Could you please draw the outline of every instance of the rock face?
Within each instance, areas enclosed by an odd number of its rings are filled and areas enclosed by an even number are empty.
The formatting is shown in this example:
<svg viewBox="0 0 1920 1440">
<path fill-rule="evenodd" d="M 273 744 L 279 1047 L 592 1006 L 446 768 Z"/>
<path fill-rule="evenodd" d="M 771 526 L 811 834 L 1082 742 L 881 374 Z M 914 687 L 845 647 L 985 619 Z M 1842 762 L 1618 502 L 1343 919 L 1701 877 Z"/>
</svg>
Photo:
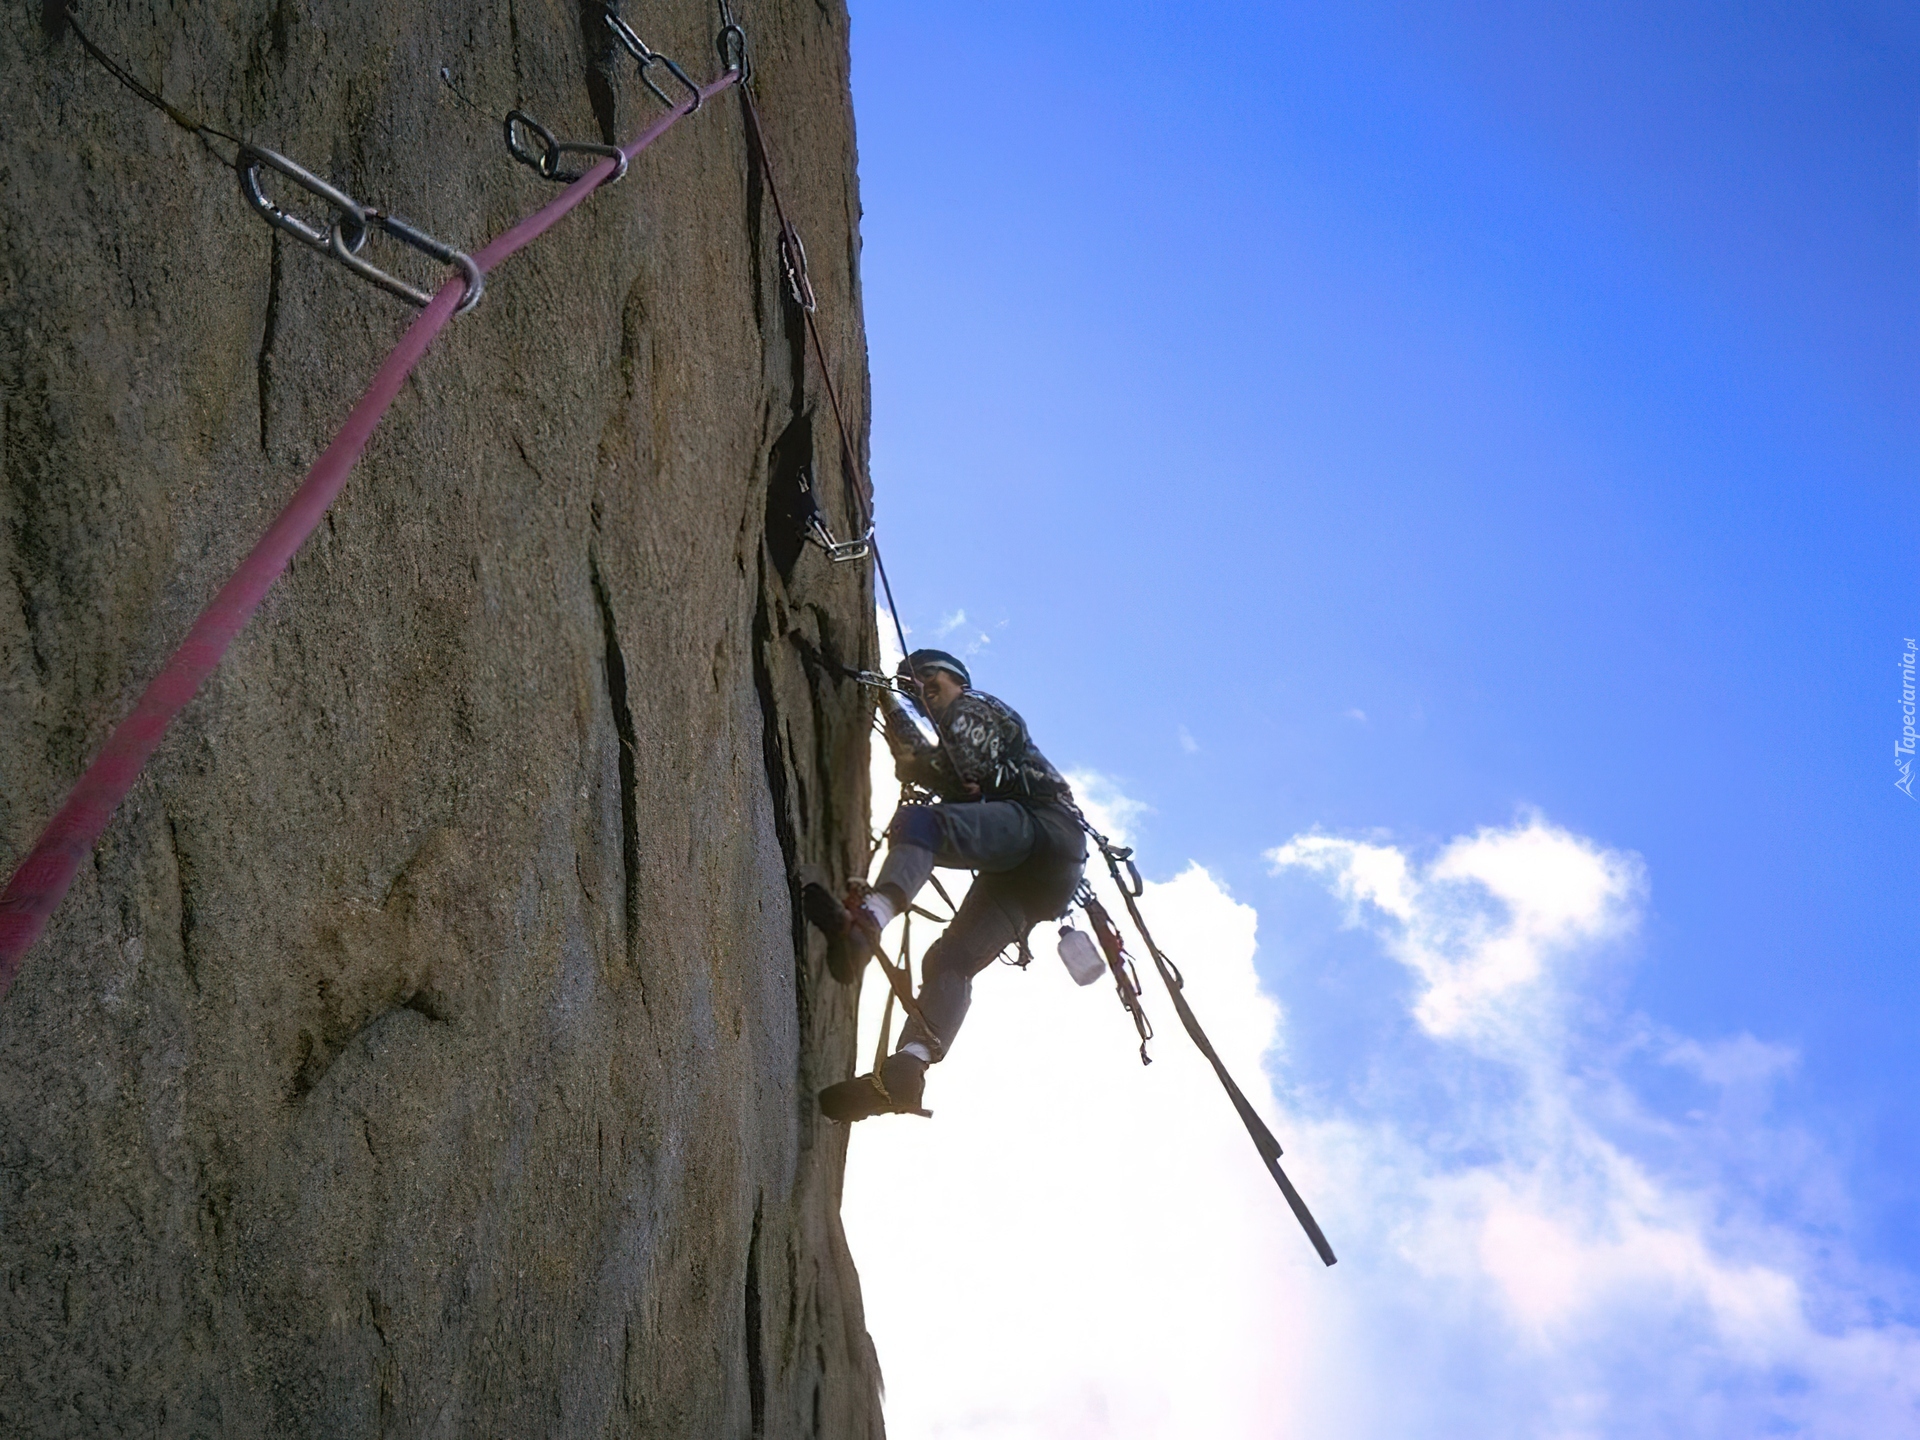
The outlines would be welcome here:
<svg viewBox="0 0 1920 1440">
<path fill-rule="evenodd" d="M 837 1213 L 845 1136 L 815 1116 L 812 1091 L 851 1070 L 853 995 L 832 985 L 795 912 L 790 875 L 809 863 L 838 878 L 866 863 L 866 707 L 833 667 L 871 659 L 871 596 L 863 566 L 831 567 L 794 529 L 800 477 L 810 466 L 835 529 L 851 528 L 849 481 L 778 265 L 772 208 L 754 172 L 737 95 L 683 122 L 543 242 L 505 264 L 422 364 L 332 513 L 155 756 L 0 1009 L 0 1434 L 44 1436 L 878 1436 L 878 1375 Z M 108 731 L 296 484 L 410 316 L 408 308 L 260 223 L 219 154 L 117 85 L 46 7 L 5 11 L 0 185 L 0 865 L 10 871 Z M 471 249 L 556 192 L 504 154 L 497 115 L 519 104 L 563 136 L 627 138 L 659 112 L 585 0 L 449 8 L 410 0 L 248 0 L 209 6 L 82 0 L 87 33 L 180 108 L 289 155 L 358 197 Z M 866 396 L 845 12 L 837 0 L 748 0 L 743 8 L 783 194 L 805 237 L 840 392 L 864 434 Z M 676 0 L 628 18 L 699 78 L 717 73 L 709 0 Z M 378 238 L 378 257 L 428 283 L 433 265 Z"/>
</svg>

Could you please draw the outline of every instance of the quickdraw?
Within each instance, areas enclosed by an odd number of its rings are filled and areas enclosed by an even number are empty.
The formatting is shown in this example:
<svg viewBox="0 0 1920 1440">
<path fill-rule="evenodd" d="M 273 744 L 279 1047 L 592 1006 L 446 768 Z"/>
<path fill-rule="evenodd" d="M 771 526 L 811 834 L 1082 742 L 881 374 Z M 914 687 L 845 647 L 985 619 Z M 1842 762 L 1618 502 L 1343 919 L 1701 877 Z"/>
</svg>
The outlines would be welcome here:
<svg viewBox="0 0 1920 1440">
<path fill-rule="evenodd" d="M 801 494 L 807 511 L 803 532 L 806 540 L 821 549 L 831 563 L 840 564 L 867 559 L 872 553 L 873 528 L 870 524 L 860 538 L 842 541 L 836 538 L 817 502 L 810 472 L 802 472 L 799 482 Z"/>
<path fill-rule="evenodd" d="M 360 253 L 373 230 L 379 230 L 461 272 L 466 287 L 454 313 L 465 314 L 480 302 L 485 289 L 484 273 L 469 255 L 401 220 L 363 204 L 281 154 L 249 142 L 240 143 L 236 167 L 243 196 L 269 225 L 334 259 L 382 289 L 422 309 L 432 303 L 433 294 L 402 281 L 363 258 Z M 273 170 L 334 208 L 335 215 L 322 230 L 272 202 L 263 191 L 260 173 L 263 167 Z"/>
</svg>

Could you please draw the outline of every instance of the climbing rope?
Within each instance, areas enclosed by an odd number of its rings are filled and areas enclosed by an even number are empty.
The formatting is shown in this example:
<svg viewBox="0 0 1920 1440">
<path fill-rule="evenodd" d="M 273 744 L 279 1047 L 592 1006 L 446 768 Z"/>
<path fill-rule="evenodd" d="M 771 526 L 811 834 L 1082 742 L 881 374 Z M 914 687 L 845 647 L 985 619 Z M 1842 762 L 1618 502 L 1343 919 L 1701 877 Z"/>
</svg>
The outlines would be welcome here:
<svg viewBox="0 0 1920 1440">
<path fill-rule="evenodd" d="M 744 77 L 738 87 L 754 147 L 779 226 L 779 251 L 791 298 L 800 310 L 839 436 L 844 463 L 851 482 L 849 491 L 861 539 L 843 542 L 834 540 L 822 521 L 822 534 L 809 534 L 834 559 L 862 559 L 847 547 L 859 546 L 870 553 L 903 656 L 911 652 L 874 530 L 870 500 L 871 491 L 840 399 L 817 318 L 818 302 L 811 281 L 804 243 L 785 206 L 751 83 L 751 69 L 744 34 L 733 20 L 730 6 L 722 0 L 722 56 L 730 63 L 736 63 Z"/>
<path fill-rule="evenodd" d="M 129 716 L 120 722 L 0 893 L 0 998 L 4 998 L 30 949 L 175 716 L 196 693 L 334 501 L 381 419 L 428 348 L 454 315 L 478 299 L 484 275 L 547 232 L 700 104 L 740 82 L 742 71 L 733 67 L 703 87 L 688 82 L 688 93 L 626 145 L 589 168 L 563 192 L 479 249 L 432 296 L 418 295 L 422 307 L 282 512 L 193 624 L 186 637 L 146 688 Z M 325 231 L 281 212 L 269 222 L 343 261 L 358 253 L 352 230 L 377 227 L 423 250 L 425 237 L 320 181 L 284 158 L 195 119 L 141 83 L 74 26 L 83 46 L 114 78 L 194 135 L 219 137 L 239 147 L 238 164 L 264 163 L 337 209 Z"/>
</svg>

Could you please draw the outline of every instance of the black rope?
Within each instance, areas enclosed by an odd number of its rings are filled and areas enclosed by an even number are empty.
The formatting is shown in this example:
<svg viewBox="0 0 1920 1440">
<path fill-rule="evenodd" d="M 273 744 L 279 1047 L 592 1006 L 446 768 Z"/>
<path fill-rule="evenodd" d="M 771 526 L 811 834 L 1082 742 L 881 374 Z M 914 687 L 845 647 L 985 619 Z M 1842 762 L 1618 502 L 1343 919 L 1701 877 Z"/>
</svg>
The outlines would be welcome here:
<svg viewBox="0 0 1920 1440">
<path fill-rule="evenodd" d="M 877 540 L 872 538 L 873 522 L 870 500 L 871 484 L 863 469 L 830 369 L 824 343 L 813 309 L 800 301 L 802 315 L 836 424 L 845 468 L 852 482 L 848 487 L 857 523 L 855 529 L 866 534 L 880 585 L 903 657 L 911 652 Z M 754 144 L 783 238 L 796 235 L 775 176 L 770 153 L 751 87 L 744 82 L 738 87 Z M 747 65 L 743 34 L 723 5 L 724 33 L 741 34 L 740 49 L 741 65 Z"/>
<path fill-rule="evenodd" d="M 60 11 L 66 23 L 89 55 L 123 86 L 146 103 L 164 113 L 173 123 L 199 138 L 214 136 L 238 146 L 245 144 L 237 136 L 205 122 L 182 110 L 148 87 L 92 40 L 79 23 L 76 11 L 70 3 Z"/>
</svg>

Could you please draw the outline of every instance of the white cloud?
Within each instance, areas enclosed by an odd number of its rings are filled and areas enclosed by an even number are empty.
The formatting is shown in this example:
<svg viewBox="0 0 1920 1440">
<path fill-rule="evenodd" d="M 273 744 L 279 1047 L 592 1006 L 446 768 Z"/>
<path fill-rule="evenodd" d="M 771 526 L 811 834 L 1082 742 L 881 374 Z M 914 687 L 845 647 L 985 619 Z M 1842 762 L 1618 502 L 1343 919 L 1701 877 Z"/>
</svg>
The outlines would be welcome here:
<svg viewBox="0 0 1920 1440">
<path fill-rule="evenodd" d="M 1415 882 L 1401 852 L 1396 848 L 1318 835 L 1302 836 L 1267 853 L 1276 870 L 1299 866 L 1322 876 L 1349 905 L 1349 923 L 1366 924 L 1369 911 L 1390 923 L 1386 936 L 1392 953 L 1426 982 L 1414 1014 L 1436 1036 L 1470 1035 L 1487 1042 L 1512 1033 L 1515 1016 L 1531 1012 L 1517 1002 L 1541 980 L 1543 965 L 1617 935 L 1631 923 L 1643 880 L 1638 857 L 1605 851 L 1534 816 L 1506 830 L 1485 829 L 1451 843 Z"/>
<path fill-rule="evenodd" d="M 1495 1434 L 1741 1436 L 1769 1433 L 1851 1437 L 1920 1433 L 1920 1335 L 1901 1325 L 1821 1327 L 1811 1317 L 1866 1298 L 1838 1294 L 1811 1258 L 1811 1237 L 1825 1222 L 1812 1187 L 1782 1213 L 1762 1214 L 1758 1191 L 1793 1183 L 1784 1166 L 1771 1176 L 1741 1175 L 1763 1107 L 1747 1105 L 1741 1133 L 1652 1113 L 1607 1066 L 1632 1050 L 1581 1038 L 1565 1017 L 1585 1003 L 1594 953 L 1630 933 L 1645 884 L 1640 862 L 1532 818 L 1455 840 L 1424 866 L 1390 845 L 1304 835 L 1269 853 L 1275 867 L 1313 872 L 1347 905 L 1347 923 L 1367 929 L 1419 984 L 1411 1010 L 1420 1032 L 1371 1056 L 1374 1095 L 1311 1107 L 1312 1141 L 1338 1151 L 1356 1188 L 1336 1195 L 1382 1248 L 1369 1273 L 1420 1296 L 1425 1318 L 1409 1341 L 1451 1358 L 1434 1373 L 1436 1404 L 1459 1403 L 1462 1390 L 1501 1407 Z M 1792 1052 L 1744 1036 L 1712 1044 L 1668 1037 L 1654 1057 L 1724 1091 L 1762 1088 L 1793 1065 Z M 1687 1170 L 1659 1166 L 1631 1142 L 1648 1134 L 1689 1155 Z M 1805 1159 L 1805 1137 L 1772 1131 L 1784 1161 Z M 1408 1103 L 1414 1086 L 1440 1092 L 1442 1109 Z"/>
<path fill-rule="evenodd" d="M 1194 754 L 1200 752 L 1201 746 L 1183 723 L 1178 727 L 1177 734 L 1178 742 L 1182 751 L 1187 754 Z"/>
<path fill-rule="evenodd" d="M 896 1440 L 1049 1440 L 1478 1437 L 1887 1437 L 1920 1433 L 1920 1335 L 1883 1318 L 1885 1299 L 1858 1263 L 1835 1257 L 1829 1202 L 1794 1176 L 1820 1169 L 1814 1143 L 1765 1119 L 1766 1095 L 1794 1066 L 1792 1051 L 1743 1036 L 1706 1043 L 1628 1017 L 1595 1023 L 1597 964 L 1632 934 L 1646 885 L 1640 862 L 1532 817 L 1458 838 L 1424 861 L 1385 841 L 1302 835 L 1271 853 L 1275 865 L 1318 878 L 1412 983 L 1409 1023 L 1355 1030 L 1347 1080 L 1294 1061 L 1287 1017 L 1254 972 L 1257 916 L 1198 865 L 1149 888 L 1143 904 L 1223 1057 L 1288 1149 L 1286 1165 L 1343 1258 L 1323 1271 L 1153 978 L 1146 999 L 1160 1032 L 1145 1069 L 1109 984 L 1075 988 L 1039 930 L 1031 974 L 996 966 L 980 975 L 965 1033 L 927 1087 L 934 1120 L 888 1117 L 860 1125 L 851 1141 L 843 1209 L 888 1387 L 888 1432 Z M 1654 1111 L 1627 1084 L 1628 1062 L 1654 1065 L 1723 1099 L 1685 1116 Z M 1075 780 L 1099 827 L 1121 839 L 1142 813 L 1111 786 L 1084 775 Z M 883 985 L 863 994 L 865 1045 L 872 1046 Z"/>
<path fill-rule="evenodd" d="M 937 632 L 941 636 L 948 635 L 967 623 L 967 617 L 965 609 L 957 609 L 943 618 Z"/>
<path fill-rule="evenodd" d="M 1352 707 L 1342 711 L 1342 717 L 1353 720 L 1358 723 L 1365 724 L 1369 721 L 1365 711 L 1357 707 Z"/>
</svg>

